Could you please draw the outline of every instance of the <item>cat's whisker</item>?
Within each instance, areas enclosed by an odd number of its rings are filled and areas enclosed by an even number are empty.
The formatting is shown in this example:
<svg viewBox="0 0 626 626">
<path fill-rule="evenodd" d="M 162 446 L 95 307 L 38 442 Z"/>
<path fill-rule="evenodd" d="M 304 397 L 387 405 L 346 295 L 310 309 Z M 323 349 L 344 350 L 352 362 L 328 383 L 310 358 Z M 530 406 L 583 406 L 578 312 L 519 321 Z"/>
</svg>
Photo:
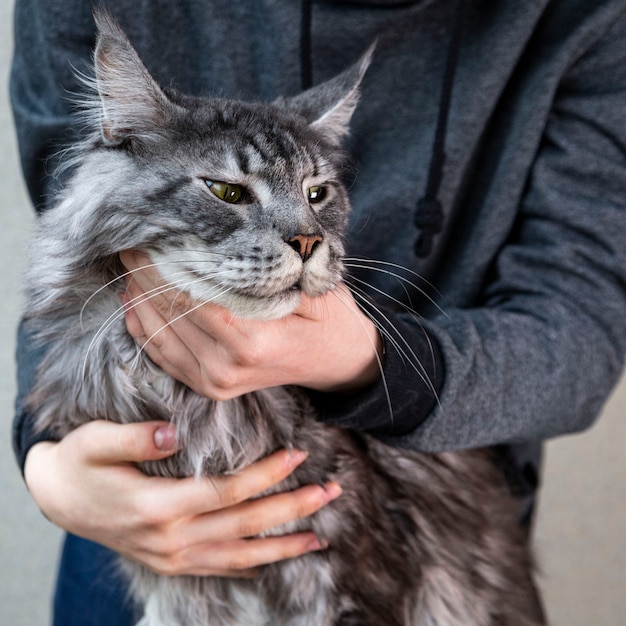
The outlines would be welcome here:
<svg viewBox="0 0 626 626">
<path fill-rule="evenodd" d="M 112 279 L 103 285 L 91 294 L 85 301 L 82 306 L 80 310 L 79 317 L 79 323 L 81 327 L 81 330 L 85 330 L 83 322 L 85 311 L 90 302 L 105 290 L 109 288 L 117 282 L 124 279 L 129 275 L 132 274 L 132 271 L 128 271 Z"/>
<path fill-rule="evenodd" d="M 430 302 L 436 306 L 436 302 L 430 297 L 426 291 L 420 288 L 417 284 L 398 273 L 382 268 L 367 265 L 359 263 L 348 262 L 344 262 L 344 265 L 348 268 L 363 269 L 384 274 L 393 278 L 397 281 L 404 292 L 407 302 L 412 304 L 409 288 L 411 288 L 424 297 Z M 383 293 L 386 297 L 389 294 Z M 364 283 L 369 286 L 369 283 Z"/>
<path fill-rule="evenodd" d="M 425 383 L 434 391 L 425 369 L 422 363 L 399 330 L 394 325 L 390 319 L 367 293 L 363 290 L 355 285 L 347 284 L 354 296 L 362 302 L 365 306 L 372 307 L 376 312 L 389 327 L 388 329 L 383 327 L 380 320 L 377 320 L 379 329 L 385 332 L 385 336 L 391 341 L 393 346 L 404 361 L 416 370 Z M 414 312 L 407 307 L 407 309 L 424 332 L 429 345 L 431 355 L 433 355 L 433 350 L 431 341 L 419 320 L 418 314 Z M 392 334 L 392 330 L 398 338 L 396 339 Z"/>
<path fill-rule="evenodd" d="M 392 271 L 383 267 L 377 267 L 377 265 L 392 267 L 409 274 L 415 277 L 426 284 L 428 288 L 434 291 L 439 298 L 443 298 L 432 285 L 417 273 L 410 269 L 398 264 L 390 262 L 352 257 L 347 257 L 343 259 L 344 265 L 348 268 L 362 269 L 381 273 L 392 277 L 399 281 L 402 285 L 407 285 L 424 297 L 444 316 L 449 317 L 448 313 L 437 302 L 426 290 L 404 276 L 401 273 Z M 390 297 L 382 292 L 379 292 L 384 295 Z"/>
<path fill-rule="evenodd" d="M 123 317 L 125 311 L 131 309 L 152 298 L 166 293 L 171 290 L 176 289 L 180 292 L 184 292 L 186 288 L 198 283 L 203 282 L 216 276 L 223 276 L 225 271 L 214 271 L 203 276 L 179 285 L 172 282 L 158 286 L 129 301 L 115 310 L 101 325 L 94 335 L 86 352 L 86 359 L 101 338 L 113 324 Z M 164 263 L 150 263 L 125 273 L 121 276 L 109 282 L 109 286 L 120 278 L 124 278 L 140 270 L 166 264 Z M 170 274 L 172 278 L 189 275 L 186 272 Z M 100 290 L 99 290 L 90 296 L 93 298 Z"/>
<path fill-rule="evenodd" d="M 124 305 L 122 305 L 113 312 L 103 323 L 95 334 L 92 343 L 93 345 L 94 341 L 99 341 L 101 335 L 123 314 L 125 310 L 133 308 L 139 304 L 155 296 L 166 292 L 175 287 L 174 283 L 170 283 L 156 287 L 132 299 Z M 132 273 L 132 271 L 124 274 L 126 276 Z"/>
<path fill-rule="evenodd" d="M 382 361 L 374 341 L 370 338 L 368 333 L 366 332 L 374 354 L 380 374 L 389 410 L 390 420 L 392 424 L 394 420 L 393 409 L 388 385 L 384 371 Z M 354 314 L 356 318 L 366 331 L 367 330 L 364 322 L 359 314 L 359 310 L 355 309 L 352 303 L 341 295 L 337 290 L 332 290 L 331 293 L 349 310 Z M 379 326 L 369 313 L 364 311 L 365 315 L 370 319 L 381 333 L 385 332 Z"/>
<path fill-rule="evenodd" d="M 354 263 L 361 263 L 365 268 L 372 269 L 376 269 L 376 266 L 383 266 L 395 268 L 413 276 L 423 283 L 429 288 L 436 292 L 438 296 L 442 297 L 434 285 L 417 272 L 407 267 L 394 262 L 368 258 L 366 257 L 343 257 L 342 261 Z M 402 276 L 394 272 L 390 272 L 391 275 L 397 277 Z"/>
<path fill-rule="evenodd" d="M 87 364 L 91 353 L 100 342 L 101 339 L 111 327 L 111 326 L 124 317 L 125 313 L 128 308 L 133 308 L 155 296 L 166 292 L 176 287 L 171 283 L 164 286 L 162 285 L 148 292 L 136 297 L 129 301 L 126 305 L 122 304 L 103 322 L 94 334 L 86 351 L 83 366 L 83 377 L 86 377 Z"/>
<path fill-rule="evenodd" d="M 435 396 L 437 403 L 441 403 L 425 368 L 407 342 L 389 320 L 375 304 L 373 300 L 366 291 L 357 287 L 356 281 L 393 302 L 415 318 L 417 322 L 423 330 L 423 326 L 419 321 L 419 314 L 407 304 L 369 283 L 352 275 L 347 275 L 346 282 L 356 298 L 357 292 L 363 302 L 367 302 L 369 306 L 373 306 L 389 325 L 409 351 L 411 358 L 388 331 L 385 335 L 403 359 L 407 361 L 419 375 Z M 344 261 L 345 266 L 381 272 L 395 278 L 403 284 L 407 284 L 416 290 L 425 297 L 445 316 L 449 317 L 448 313 L 431 297 L 417 285 L 400 274 L 387 269 L 375 266 L 380 265 L 395 268 L 410 274 L 423 281 L 433 288 L 429 283 L 418 274 L 410 269 L 395 263 L 383 261 L 347 257 Z M 424 331 L 428 343 L 431 356 L 435 353 L 428 333 Z M 351 262 L 355 260 L 359 263 Z"/>
<path fill-rule="evenodd" d="M 85 352 L 83 361 L 82 376 L 84 380 L 86 378 L 88 365 L 92 351 L 98 346 L 102 337 L 114 323 L 123 317 L 125 309 L 123 305 L 120 305 L 100 326 L 93 336 Z"/>
<path fill-rule="evenodd" d="M 354 277 L 347 277 L 346 284 L 353 294 L 355 298 L 359 300 L 365 305 L 373 308 L 380 317 L 388 326 L 388 328 L 383 328 L 380 320 L 377 320 L 373 315 L 369 314 L 370 318 L 377 326 L 398 353 L 414 370 L 435 397 L 438 404 L 440 403 L 438 394 L 424 366 L 400 331 L 396 329 L 392 322 L 366 293 L 361 289 L 355 285 L 351 285 L 348 281 Z M 431 340 L 424 329 L 424 334 L 428 342 L 429 348 L 432 356 L 434 353 Z M 364 313 L 368 314 L 367 309 L 363 308 Z M 423 328 L 418 319 L 418 325 Z M 391 334 L 395 332 L 396 338 Z"/>
<path fill-rule="evenodd" d="M 194 306 L 178 315 L 174 318 L 168 321 L 160 328 L 150 335 L 139 349 L 128 369 L 128 377 L 133 372 L 138 365 L 140 357 L 145 351 L 145 347 L 157 336 L 168 327 L 190 314 L 232 290 L 232 287 L 228 287 L 217 293 L 211 298 L 198 303 Z"/>
<path fill-rule="evenodd" d="M 203 261 L 202 259 L 194 259 L 193 261 L 188 259 L 180 259 L 149 263 L 125 272 L 113 278 L 93 292 L 84 302 L 81 307 L 79 315 L 79 322 L 81 327 L 84 331 L 84 321 L 85 312 L 90 303 L 100 294 L 107 289 L 111 287 L 117 282 L 131 277 L 137 272 L 147 269 L 158 269 L 164 266 L 170 266 L 176 264 L 182 264 L 199 263 Z M 215 276 L 223 276 L 226 270 L 218 267 L 213 272 L 198 280 L 203 280 Z M 229 255 L 222 253 L 209 252 L 205 250 L 195 250 L 206 257 L 214 256 L 225 257 Z M 187 271 L 182 271 L 178 273 L 170 274 L 170 278 L 187 275 Z M 105 320 L 103 326 L 107 326 L 112 317 L 115 322 L 116 311 L 109 319 Z M 212 259 L 208 258 L 205 262 L 214 263 Z M 192 249 L 187 252 L 195 252 Z"/>
<path fill-rule="evenodd" d="M 371 312 L 364 308 L 362 308 L 363 313 L 368 317 L 377 328 L 383 337 L 387 340 L 400 356 L 404 362 L 410 362 L 409 357 L 391 333 L 391 331 L 385 328 L 382 324 Z M 373 304 L 364 292 L 359 293 L 360 290 L 356 287 L 348 284 L 348 287 L 355 298 L 366 304 L 375 308 L 381 316 L 383 315 Z M 395 329 L 388 319 L 386 320 L 394 331 Z"/>
<path fill-rule="evenodd" d="M 418 317 L 418 313 L 412 308 L 404 302 L 398 299 L 384 291 L 376 287 L 365 281 L 354 276 L 349 276 L 348 281 L 358 282 L 359 283 L 378 293 L 393 302 L 406 311 Z M 362 290 L 362 293 L 365 294 L 365 290 Z"/>
<path fill-rule="evenodd" d="M 160 285 L 148 291 L 143 293 L 117 308 L 100 326 L 94 335 L 86 351 L 83 369 L 83 376 L 85 376 L 88 358 L 91 352 L 111 326 L 124 317 L 126 311 L 132 309 L 146 301 L 175 289 L 179 289 L 180 293 L 187 287 L 210 278 L 211 274 L 207 276 L 190 281 L 182 285 L 178 285 L 172 282 Z M 125 273 L 122 277 L 127 276 L 135 271 L 149 267 L 154 267 L 160 264 L 149 264 Z M 181 272 L 173 276 L 179 275 L 184 276 L 187 272 Z M 112 284 L 117 279 L 115 279 L 108 284 Z"/>
<path fill-rule="evenodd" d="M 162 265 L 165 265 L 165 261 L 161 263 L 154 263 L 146 264 L 132 270 L 129 270 L 113 278 L 100 287 L 87 298 L 80 309 L 79 320 L 81 327 L 84 330 L 83 320 L 86 308 L 87 308 L 90 302 L 105 290 L 113 286 L 117 282 L 123 280 L 132 275 L 136 272 L 150 268 L 157 268 Z"/>
</svg>

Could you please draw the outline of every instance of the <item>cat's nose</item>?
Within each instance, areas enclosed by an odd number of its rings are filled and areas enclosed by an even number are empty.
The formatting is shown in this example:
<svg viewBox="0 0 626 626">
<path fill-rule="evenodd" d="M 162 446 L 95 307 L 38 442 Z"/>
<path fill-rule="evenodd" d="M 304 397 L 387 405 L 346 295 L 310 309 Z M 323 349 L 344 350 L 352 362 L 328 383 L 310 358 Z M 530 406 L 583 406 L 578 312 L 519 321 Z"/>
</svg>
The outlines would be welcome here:
<svg viewBox="0 0 626 626">
<path fill-rule="evenodd" d="M 300 256 L 305 263 L 311 256 L 318 245 L 323 241 L 323 237 L 318 235 L 308 235 L 298 234 L 287 240 L 286 243 L 292 247 Z"/>
</svg>

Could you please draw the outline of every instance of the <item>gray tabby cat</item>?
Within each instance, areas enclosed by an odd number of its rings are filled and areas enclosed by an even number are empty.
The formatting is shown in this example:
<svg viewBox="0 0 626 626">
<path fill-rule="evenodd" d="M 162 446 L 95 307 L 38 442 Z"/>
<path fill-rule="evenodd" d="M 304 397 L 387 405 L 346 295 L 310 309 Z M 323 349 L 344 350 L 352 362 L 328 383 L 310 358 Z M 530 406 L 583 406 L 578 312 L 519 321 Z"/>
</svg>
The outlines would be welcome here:
<svg viewBox="0 0 626 626">
<path fill-rule="evenodd" d="M 48 348 L 30 402 L 40 427 L 61 437 L 88 420 L 103 419 L 126 422 L 174 418 L 183 448 L 173 458 L 141 465 L 149 475 L 176 476 L 231 474 L 281 447 L 308 450 L 308 460 L 280 486 L 281 491 L 336 479 L 344 495 L 310 518 L 275 530 L 276 535 L 311 528 L 330 543 L 328 550 L 264 567 L 256 580 L 159 576 L 136 564 L 125 562 L 131 590 L 146 607 L 141 626 L 351 626 L 491 626 L 530 626 L 544 623 L 531 576 L 531 559 L 500 473 L 484 452 L 426 455 L 390 448 L 365 434 L 319 424 L 304 394 L 293 388 L 273 388 L 221 403 L 201 397 L 160 371 L 126 333 L 120 299 L 123 269 L 117 255 L 126 248 L 146 251 L 174 290 L 186 292 L 197 302 L 217 302 L 237 315 L 265 319 L 287 315 L 297 307 L 301 291 L 313 297 L 333 289 L 344 275 L 342 237 L 350 205 L 341 181 L 340 143 L 357 102 L 359 86 L 370 56 L 336 78 L 297 97 L 264 104 L 188 97 L 157 86 L 115 21 L 97 13 L 98 41 L 95 56 L 96 89 L 90 117 L 93 133 L 79 149 L 75 171 L 55 207 L 40 218 L 28 283 L 29 327 Z"/>
</svg>

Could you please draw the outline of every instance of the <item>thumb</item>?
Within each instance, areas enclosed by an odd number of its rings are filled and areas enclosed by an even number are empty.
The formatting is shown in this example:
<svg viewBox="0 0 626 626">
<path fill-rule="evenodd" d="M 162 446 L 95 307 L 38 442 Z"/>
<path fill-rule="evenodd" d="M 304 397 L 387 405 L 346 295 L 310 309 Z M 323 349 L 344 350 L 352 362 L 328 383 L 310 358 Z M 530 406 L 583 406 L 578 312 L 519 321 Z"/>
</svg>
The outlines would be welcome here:
<svg viewBox="0 0 626 626">
<path fill-rule="evenodd" d="M 341 312 L 347 311 L 351 314 L 359 309 L 350 291 L 344 283 L 338 283 L 335 288 L 319 296 L 308 296 L 305 294 L 301 294 L 300 302 L 293 315 L 313 321 L 323 321 L 327 319 L 338 311 Z"/>
<path fill-rule="evenodd" d="M 171 455 L 178 450 L 178 445 L 175 427 L 167 422 L 161 421 L 156 421 L 126 424 L 120 424 L 101 420 L 97 420 L 84 425 L 70 434 L 81 438 L 80 448 L 89 462 L 97 464 L 132 463 L 144 461 L 161 459 Z"/>
<path fill-rule="evenodd" d="M 319 321 L 325 318 L 328 314 L 329 309 L 328 304 L 328 298 L 335 297 L 328 292 L 320 296 L 308 296 L 305 294 L 301 294 L 300 302 L 292 315 L 312 321 Z"/>
</svg>

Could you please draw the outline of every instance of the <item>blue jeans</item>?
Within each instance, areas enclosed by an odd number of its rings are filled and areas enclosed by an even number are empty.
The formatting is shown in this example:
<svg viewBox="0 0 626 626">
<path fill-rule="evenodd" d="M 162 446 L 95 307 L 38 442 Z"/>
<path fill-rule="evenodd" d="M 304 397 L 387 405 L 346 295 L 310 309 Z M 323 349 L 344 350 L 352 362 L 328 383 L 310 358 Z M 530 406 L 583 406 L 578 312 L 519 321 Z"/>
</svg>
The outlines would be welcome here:
<svg viewBox="0 0 626 626">
<path fill-rule="evenodd" d="M 68 534 L 63 546 L 54 600 L 54 626 L 134 626 L 142 615 L 128 595 L 127 586 L 118 571 L 115 554 L 102 546 Z"/>
</svg>

